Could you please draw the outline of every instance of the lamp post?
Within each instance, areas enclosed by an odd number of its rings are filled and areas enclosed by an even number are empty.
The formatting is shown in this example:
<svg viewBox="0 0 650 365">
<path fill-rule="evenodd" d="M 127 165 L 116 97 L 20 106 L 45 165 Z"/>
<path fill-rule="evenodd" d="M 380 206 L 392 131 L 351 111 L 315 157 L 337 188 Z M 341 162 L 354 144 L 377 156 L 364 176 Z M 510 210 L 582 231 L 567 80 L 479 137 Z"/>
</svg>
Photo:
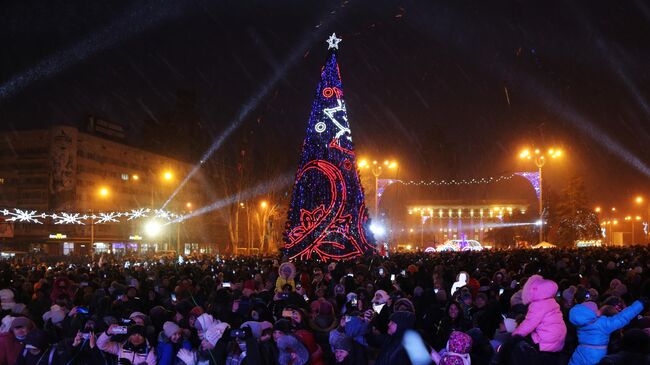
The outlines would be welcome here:
<svg viewBox="0 0 650 365">
<path fill-rule="evenodd" d="M 361 169 L 370 169 L 374 177 L 374 186 L 375 190 L 374 199 L 374 218 L 379 221 L 379 206 L 378 208 L 379 201 L 378 180 L 382 173 L 384 169 L 395 169 L 398 165 L 396 161 L 392 161 L 386 160 L 382 164 L 375 160 L 370 163 L 367 160 L 363 159 L 359 161 L 358 166 Z"/>
<path fill-rule="evenodd" d="M 105 186 L 100 186 L 97 191 L 97 197 L 101 200 L 105 200 L 109 199 L 110 195 L 111 195 L 109 187 Z M 91 219 L 91 230 L 90 245 L 90 249 L 93 249 L 94 245 L 94 219 Z M 94 210 L 91 209 L 91 215 L 94 214 Z"/>
<path fill-rule="evenodd" d="M 560 149 L 550 148 L 547 154 L 543 153 L 539 148 L 535 148 L 532 153 L 529 149 L 524 149 L 519 155 L 519 159 L 524 159 L 533 160 L 538 169 L 539 177 L 539 230 L 539 242 L 543 242 L 543 231 L 544 227 L 543 212 L 543 167 L 546 163 L 547 159 L 546 156 L 556 159 L 562 156 L 562 152 Z"/>
<path fill-rule="evenodd" d="M 645 214 L 646 218 L 644 233 L 646 241 L 648 241 L 648 236 L 650 233 L 650 221 L 650 202 L 649 200 L 643 210 Z M 645 199 L 643 196 L 639 195 L 634 200 L 637 205 L 642 206 L 645 201 Z M 642 215 L 640 218 L 643 219 Z"/>
</svg>

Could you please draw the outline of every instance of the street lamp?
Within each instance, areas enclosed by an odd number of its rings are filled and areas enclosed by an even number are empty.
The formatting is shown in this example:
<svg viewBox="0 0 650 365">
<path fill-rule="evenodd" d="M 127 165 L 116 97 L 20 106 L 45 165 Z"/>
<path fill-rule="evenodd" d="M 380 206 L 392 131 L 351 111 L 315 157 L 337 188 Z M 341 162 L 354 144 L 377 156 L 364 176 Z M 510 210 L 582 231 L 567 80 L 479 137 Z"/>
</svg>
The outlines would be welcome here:
<svg viewBox="0 0 650 365">
<path fill-rule="evenodd" d="M 104 186 L 103 186 L 98 189 L 98 196 L 103 199 L 108 198 L 109 194 L 110 196 L 110 191 L 108 187 Z"/>
<path fill-rule="evenodd" d="M 545 164 L 547 160 L 547 156 L 552 159 L 560 158 L 563 154 L 560 149 L 553 148 L 549 148 L 547 153 L 545 154 L 537 147 L 532 153 L 529 149 L 525 149 L 520 152 L 519 157 L 521 159 L 533 160 L 535 164 L 538 168 L 539 178 L 539 187 L 540 191 L 539 200 L 539 213 L 540 221 L 539 242 L 543 242 L 543 186 L 542 169 Z"/>
<path fill-rule="evenodd" d="M 378 204 L 379 200 L 378 181 L 379 177 L 382 173 L 384 169 L 395 169 L 399 166 L 396 161 L 385 160 L 382 164 L 375 160 L 370 163 L 367 160 L 363 159 L 359 161 L 358 166 L 361 169 L 370 169 L 372 173 L 375 178 L 374 183 L 375 188 L 374 205 L 374 218 L 378 220 L 379 218 L 379 213 Z"/>
<path fill-rule="evenodd" d="M 647 218 L 645 223 L 646 227 L 644 230 L 644 233 L 646 237 L 646 242 L 648 239 L 648 234 L 650 234 L 650 233 L 648 229 L 648 225 L 650 225 L 650 202 L 649 200 L 645 208 L 642 208 L 645 210 L 646 218 Z M 645 201 L 644 197 L 640 195 L 637 195 L 634 200 L 637 205 L 642 206 Z"/>
</svg>

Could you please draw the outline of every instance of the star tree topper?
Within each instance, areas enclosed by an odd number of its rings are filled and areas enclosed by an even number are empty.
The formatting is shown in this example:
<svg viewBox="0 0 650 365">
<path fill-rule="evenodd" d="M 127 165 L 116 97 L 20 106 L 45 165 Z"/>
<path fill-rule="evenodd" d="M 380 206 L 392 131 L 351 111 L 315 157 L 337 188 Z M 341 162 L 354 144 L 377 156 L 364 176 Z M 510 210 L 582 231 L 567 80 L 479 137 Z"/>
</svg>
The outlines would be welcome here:
<svg viewBox="0 0 650 365">
<path fill-rule="evenodd" d="M 335 33 L 333 33 L 326 41 L 328 45 L 328 50 L 331 49 L 338 49 L 338 45 L 342 40 L 343 39 L 337 38 Z"/>
</svg>

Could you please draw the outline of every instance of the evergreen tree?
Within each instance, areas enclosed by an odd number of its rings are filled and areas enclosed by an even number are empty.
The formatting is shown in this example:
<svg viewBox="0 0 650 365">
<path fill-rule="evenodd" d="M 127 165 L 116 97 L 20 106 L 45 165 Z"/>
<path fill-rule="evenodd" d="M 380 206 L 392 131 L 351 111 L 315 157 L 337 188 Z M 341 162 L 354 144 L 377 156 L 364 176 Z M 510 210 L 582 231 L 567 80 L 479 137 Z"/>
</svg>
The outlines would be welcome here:
<svg viewBox="0 0 650 365">
<path fill-rule="evenodd" d="M 597 215 L 589 208 L 589 202 L 583 180 L 579 177 L 574 177 L 569 183 L 562 193 L 562 198 L 558 204 L 558 242 L 560 245 L 571 246 L 578 240 L 588 240 L 601 238 L 601 231 Z"/>
<path fill-rule="evenodd" d="M 372 249 L 375 242 L 368 229 L 368 214 L 364 202 L 364 195 L 357 168 L 354 149 L 343 96 L 343 91 L 339 67 L 337 61 L 338 38 L 333 34 L 328 40 L 329 52 L 316 92 L 301 155 L 300 164 L 296 176 L 289 208 L 285 239 L 284 253 L 292 259 L 318 258 L 323 260 L 352 258 Z"/>
</svg>

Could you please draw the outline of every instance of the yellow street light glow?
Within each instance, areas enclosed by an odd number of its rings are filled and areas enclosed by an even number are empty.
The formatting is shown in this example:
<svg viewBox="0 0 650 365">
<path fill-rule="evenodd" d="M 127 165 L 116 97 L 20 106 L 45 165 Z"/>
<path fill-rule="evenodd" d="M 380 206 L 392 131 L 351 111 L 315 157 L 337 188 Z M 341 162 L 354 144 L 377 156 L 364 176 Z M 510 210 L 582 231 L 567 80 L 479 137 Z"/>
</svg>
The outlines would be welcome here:
<svg viewBox="0 0 650 365">
<path fill-rule="evenodd" d="M 630 216 L 626 216 L 624 219 L 627 221 L 631 220 L 633 218 Z"/>
<path fill-rule="evenodd" d="M 540 150 L 539 149 L 535 149 L 534 153 L 535 151 L 535 154 L 540 154 Z"/>
<path fill-rule="evenodd" d="M 612 206 L 611 211 L 615 212 L 613 211 L 616 211 L 616 209 L 617 208 L 613 207 Z"/>
<path fill-rule="evenodd" d="M 644 200 L 642 196 L 638 196 L 635 198 L 635 202 L 638 204 L 644 203 L 643 202 Z"/>
<path fill-rule="evenodd" d="M 192 207 L 192 203 L 191 202 L 187 202 L 186 205 L 187 208 L 191 208 Z"/>
<path fill-rule="evenodd" d="M 397 167 L 397 165 L 398 167 L 397 162 L 394 161 L 390 163 L 388 167 L 388 168 L 393 169 Z"/>
<path fill-rule="evenodd" d="M 637 216 L 634 218 L 638 221 L 640 221 L 642 219 L 641 216 Z"/>
<path fill-rule="evenodd" d="M 102 186 L 104 187 L 100 187 L 98 191 L 98 195 L 103 198 L 105 198 L 109 196 L 110 192 L 111 191 L 107 188 L 109 187 Z"/>
<path fill-rule="evenodd" d="M 384 163 L 385 166 L 388 166 L 390 162 L 387 160 L 385 160 Z"/>
<path fill-rule="evenodd" d="M 165 171 L 163 174 L 163 179 L 167 181 L 171 181 L 173 178 L 173 173 L 170 171 Z"/>
<path fill-rule="evenodd" d="M 243 202 L 240 202 L 239 206 L 240 204 L 240 207 L 244 207 L 245 206 Z"/>
<path fill-rule="evenodd" d="M 139 175 L 135 174 L 137 175 L 132 175 L 132 179 L 137 181 L 138 179 L 139 181 Z"/>
<path fill-rule="evenodd" d="M 601 211 L 601 207 L 596 207 L 595 210 L 596 213 L 600 213 Z"/>
<path fill-rule="evenodd" d="M 264 201 L 264 200 L 260 202 L 260 207 L 263 209 L 265 209 L 269 206 L 268 205 L 267 201 Z"/>
<path fill-rule="evenodd" d="M 358 166 L 359 168 L 363 168 L 368 166 L 368 161 L 364 159 L 363 159 L 358 162 Z"/>
<path fill-rule="evenodd" d="M 615 225 L 619 224 L 618 223 L 618 220 L 614 220 L 613 223 Z"/>
</svg>

